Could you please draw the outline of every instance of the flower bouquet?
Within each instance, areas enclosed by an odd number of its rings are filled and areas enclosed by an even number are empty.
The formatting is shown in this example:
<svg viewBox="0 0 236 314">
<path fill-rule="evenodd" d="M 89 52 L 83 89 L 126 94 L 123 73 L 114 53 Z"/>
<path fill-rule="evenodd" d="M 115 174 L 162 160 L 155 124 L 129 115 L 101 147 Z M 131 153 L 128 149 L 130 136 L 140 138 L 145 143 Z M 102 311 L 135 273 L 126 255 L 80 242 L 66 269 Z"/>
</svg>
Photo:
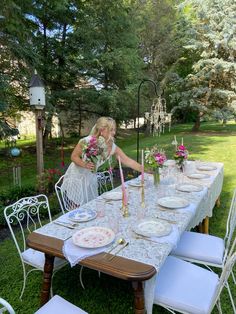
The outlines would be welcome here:
<svg viewBox="0 0 236 314">
<path fill-rule="evenodd" d="M 144 156 L 145 162 L 145 163 L 149 169 L 150 167 L 153 172 L 154 178 L 154 184 L 157 185 L 160 181 L 160 177 L 159 168 L 162 168 L 164 165 L 164 163 L 167 159 L 164 151 L 160 149 L 160 151 L 156 145 L 155 145 L 150 149 L 147 148 L 144 153 L 145 153 L 145 158 Z"/>
<path fill-rule="evenodd" d="M 188 157 L 188 151 L 184 145 L 179 145 L 177 148 L 177 149 L 175 153 L 174 158 L 175 160 L 177 165 L 181 171 L 183 171 L 185 159 L 186 161 Z"/>
<path fill-rule="evenodd" d="M 82 144 L 82 159 L 86 162 L 93 162 L 95 165 L 97 170 L 102 160 L 106 158 L 107 150 L 107 146 L 103 137 L 96 138 L 95 136 L 91 136 L 91 137 L 88 142 L 83 141 Z"/>
</svg>

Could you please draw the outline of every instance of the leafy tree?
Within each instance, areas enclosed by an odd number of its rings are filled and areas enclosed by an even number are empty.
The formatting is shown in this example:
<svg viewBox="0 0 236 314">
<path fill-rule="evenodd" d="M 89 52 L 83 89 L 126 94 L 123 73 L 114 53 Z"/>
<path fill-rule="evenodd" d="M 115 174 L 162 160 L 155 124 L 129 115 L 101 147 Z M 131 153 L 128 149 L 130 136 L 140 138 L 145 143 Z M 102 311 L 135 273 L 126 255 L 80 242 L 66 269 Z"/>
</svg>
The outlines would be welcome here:
<svg viewBox="0 0 236 314">
<path fill-rule="evenodd" d="M 195 124 L 192 130 L 198 130 L 200 126 L 200 118 L 207 113 L 211 113 L 215 108 L 221 109 L 230 106 L 236 97 L 236 70 L 235 59 L 236 55 L 235 16 L 236 4 L 234 0 L 192 0 L 186 1 L 182 4 L 192 24 L 190 31 L 189 42 L 186 48 L 199 54 L 199 60 L 194 63 L 192 72 L 184 79 L 180 78 L 174 84 L 179 87 L 180 92 L 174 95 L 175 101 L 179 101 L 179 107 L 183 110 L 191 110 L 195 112 L 196 116 Z"/>
</svg>

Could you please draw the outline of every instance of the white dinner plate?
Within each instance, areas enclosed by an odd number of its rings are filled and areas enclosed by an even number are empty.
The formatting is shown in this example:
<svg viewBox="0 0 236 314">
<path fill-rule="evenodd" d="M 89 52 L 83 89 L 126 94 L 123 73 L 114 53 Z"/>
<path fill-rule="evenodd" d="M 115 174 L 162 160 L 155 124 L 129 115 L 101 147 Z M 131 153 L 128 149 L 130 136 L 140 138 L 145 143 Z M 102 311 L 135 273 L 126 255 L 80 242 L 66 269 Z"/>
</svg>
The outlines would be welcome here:
<svg viewBox="0 0 236 314">
<path fill-rule="evenodd" d="M 145 219 L 139 222 L 133 229 L 135 233 L 148 237 L 157 236 L 155 237 L 160 237 L 168 235 L 172 231 L 172 227 L 171 224 L 166 221 L 152 218 L 148 219 Z"/>
<path fill-rule="evenodd" d="M 102 197 L 107 200 L 121 200 L 122 198 L 122 192 L 107 192 L 103 194 L 102 193 Z"/>
<path fill-rule="evenodd" d="M 200 165 L 202 166 L 198 166 L 197 169 L 201 171 L 210 171 L 215 170 L 218 168 L 214 166 Z"/>
<path fill-rule="evenodd" d="M 128 182 L 127 181 L 128 185 L 135 187 L 141 187 L 142 185 L 142 184 L 141 180 L 137 179 L 136 180 L 132 180 Z"/>
<path fill-rule="evenodd" d="M 72 211 L 68 214 L 68 218 L 73 221 L 78 222 L 85 222 L 93 219 L 96 218 L 97 214 L 98 213 L 94 210 L 90 209 L 79 208 Z"/>
<path fill-rule="evenodd" d="M 114 240 L 115 236 L 115 234 L 111 229 L 102 227 L 90 227 L 79 230 L 72 235 L 72 240 L 75 245 L 85 248 L 97 248 L 105 246 L 109 244 Z"/>
<path fill-rule="evenodd" d="M 158 204 L 164 207 L 170 208 L 171 209 L 175 209 L 180 208 L 187 207 L 189 204 L 188 200 L 187 200 L 183 198 L 172 196 L 167 196 L 169 197 L 165 197 L 158 199 Z"/>
<path fill-rule="evenodd" d="M 184 192 L 198 192 L 203 190 L 203 186 L 199 185 L 198 185 L 187 183 L 183 184 L 181 184 L 176 187 L 177 190 Z"/>
<path fill-rule="evenodd" d="M 188 177 L 192 179 L 205 179 L 210 177 L 209 174 L 199 173 L 191 173 L 193 174 L 189 174 Z"/>
</svg>

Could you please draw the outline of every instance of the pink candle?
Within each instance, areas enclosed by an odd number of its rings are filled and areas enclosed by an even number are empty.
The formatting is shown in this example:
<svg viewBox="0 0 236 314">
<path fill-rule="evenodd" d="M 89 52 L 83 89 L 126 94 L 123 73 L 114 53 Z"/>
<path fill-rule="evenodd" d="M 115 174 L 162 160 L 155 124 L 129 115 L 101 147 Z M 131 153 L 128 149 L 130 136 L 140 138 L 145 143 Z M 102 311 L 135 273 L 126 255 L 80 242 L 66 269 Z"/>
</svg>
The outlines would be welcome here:
<svg viewBox="0 0 236 314">
<path fill-rule="evenodd" d="M 142 166 L 141 169 L 141 180 L 143 185 L 144 183 L 144 152 L 142 149 L 142 159 L 141 163 L 142 161 L 141 166 Z"/>
<path fill-rule="evenodd" d="M 124 204 L 122 205 L 127 206 L 127 198 L 125 186 L 124 181 L 123 171 L 121 165 L 120 156 L 118 156 L 119 165 L 120 173 L 122 187 L 123 199 Z"/>
</svg>

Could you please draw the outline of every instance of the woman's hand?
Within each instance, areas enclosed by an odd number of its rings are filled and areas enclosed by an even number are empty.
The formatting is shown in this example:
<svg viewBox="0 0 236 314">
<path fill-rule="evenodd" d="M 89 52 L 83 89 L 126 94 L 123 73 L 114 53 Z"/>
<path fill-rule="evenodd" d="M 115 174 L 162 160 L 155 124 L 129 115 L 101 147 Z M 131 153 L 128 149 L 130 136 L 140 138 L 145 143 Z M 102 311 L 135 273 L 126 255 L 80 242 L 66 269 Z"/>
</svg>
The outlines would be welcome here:
<svg viewBox="0 0 236 314">
<path fill-rule="evenodd" d="M 87 170 L 93 171 L 95 168 L 94 163 L 90 162 L 85 162 L 85 164 L 84 168 L 89 169 Z"/>
</svg>

